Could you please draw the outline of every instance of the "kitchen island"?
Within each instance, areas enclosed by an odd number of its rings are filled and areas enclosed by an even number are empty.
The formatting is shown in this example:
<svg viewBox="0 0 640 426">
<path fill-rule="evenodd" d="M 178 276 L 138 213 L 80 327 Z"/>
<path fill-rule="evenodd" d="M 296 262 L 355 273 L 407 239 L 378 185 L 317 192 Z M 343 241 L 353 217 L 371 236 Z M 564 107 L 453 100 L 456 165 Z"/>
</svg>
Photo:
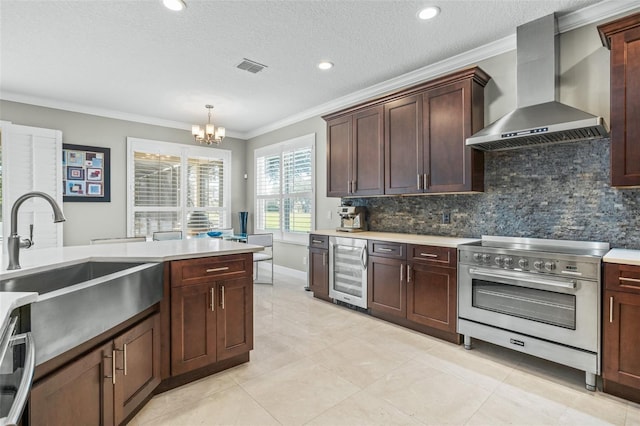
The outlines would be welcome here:
<svg viewBox="0 0 640 426">
<path fill-rule="evenodd" d="M 82 339 L 53 357 L 40 359 L 35 371 L 29 406 L 26 412 L 32 424 L 121 424 L 131 418 L 152 395 L 248 361 L 253 344 L 253 287 L 252 282 L 253 252 L 260 251 L 263 247 L 222 240 L 205 238 L 201 239 L 124 243 L 56 248 L 20 252 L 22 269 L 0 273 L 0 280 L 10 285 L 35 276 L 42 277 L 45 285 L 48 277 L 69 276 L 59 271 L 75 270 L 87 263 L 94 266 L 118 262 L 133 264 L 140 263 L 152 266 L 158 273 L 142 277 L 143 283 L 132 291 L 127 279 L 128 269 L 95 278 L 91 274 L 82 282 L 65 287 L 61 282 L 51 283 L 52 289 L 44 288 L 39 294 L 19 299 L 31 303 L 31 315 L 47 315 L 52 298 L 60 296 L 62 303 L 55 305 L 50 326 L 55 328 L 66 313 L 77 318 L 74 325 L 64 325 L 69 334 L 106 321 L 106 330 Z M 65 297 L 88 292 L 82 303 L 71 303 Z M 111 316 L 124 312 L 113 325 L 103 312 L 109 312 Z M 49 326 L 39 319 L 31 324 L 32 328 Z M 126 279 L 114 287 L 112 277 Z M 7 303 L 5 316 L 16 306 Z M 156 298 L 148 298 L 148 291 L 155 294 Z M 0 295 L 8 298 L 13 293 L 7 292 Z M 105 304 L 111 305 L 107 311 L 101 310 Z"/>
</svg>

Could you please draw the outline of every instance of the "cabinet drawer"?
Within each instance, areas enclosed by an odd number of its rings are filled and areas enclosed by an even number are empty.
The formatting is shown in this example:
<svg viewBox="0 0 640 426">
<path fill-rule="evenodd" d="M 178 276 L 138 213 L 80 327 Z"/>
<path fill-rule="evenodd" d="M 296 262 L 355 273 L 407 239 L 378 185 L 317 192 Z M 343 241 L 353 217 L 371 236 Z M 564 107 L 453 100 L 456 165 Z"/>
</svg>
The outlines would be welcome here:
<svg viewBox="0 0 640 426">
<path fill-rule="evenodd" d="M 408 259 L 419 262 L 434 263 L 443 266 L 448 266 L 455 267 L 457 260 L 457 250 L 454 248 L 449 248 L 434 246 L 417 245 L 409 244 Z"/>
<path fill-rule="evenodd" d="M 171 286 L 175 287 L 188 285 L 215 280 L 232 278 L 250 274 L 252 270 L 252 263 L 253 257 L 251 253 L 246 254 L 212 257 L 179 261 L 173 261 L 171 264 Z"/>
<path fill-rule="evenodd" d="M 311 234 L 309 238 L 309 247 L 312 248 L 327 249 L 328 251 L 329 246 L 328 242 L 329 238 L 328 236 L 322 235 Z"/>
<path fill-rule="evenodd" d="M 368 251 L 369 255 L 375 256 L 392 258 L 399 259 L 406 259 L 406 245 L 401 243 L 386 242 L 382 241 L 370 240 L 368 246 Z"/>
<path fill-rule="evenodd" d="M 616 264 L 607 264 L 605 266 L 605 285 L 606 289 L 611 290 L 632 293 L 640 294 L 640 266 Z"/>
</svg>

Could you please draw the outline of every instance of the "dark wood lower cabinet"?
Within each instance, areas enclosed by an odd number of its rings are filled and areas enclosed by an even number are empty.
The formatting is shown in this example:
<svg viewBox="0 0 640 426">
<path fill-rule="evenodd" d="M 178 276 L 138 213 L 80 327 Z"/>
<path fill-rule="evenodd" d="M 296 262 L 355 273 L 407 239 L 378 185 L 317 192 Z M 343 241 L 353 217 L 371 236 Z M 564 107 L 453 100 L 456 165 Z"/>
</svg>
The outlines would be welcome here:
<svg viewBox="0 0 640 426">
<path fill-rule="evenodd" d="M 456 333 L 457 309 L 457 273 L 456 268 L 444 267 L 423 263 L 414 262 L 410 264 L 411 268 L 407 286 L 407 319 L 420 324 L 452 333 Z"/>
<path fill-rule="evenodd" d="M 29 417 L 31 426 L 42 425 L 119 425 L 137 409 L 151 394 L 160 382 L 159 365 L 160 360 L 159 315 L 155 314 L 129 329 L 111 341 L 104 344 L 34 384 L 31 391 Z"/>
<path fill-rule="evenodd" d="M 406 302 L 405 261 L 376 256 L 370 256 L 368 264 L 368 305 L 372 313 L 380 312 L 395 316 L 399 318 L 405 318 L 407 313 Z"/>
<path fill-rule="evenodd" d="M 327 300 L 329 299 L 329 265 L 328 250 L 312 248 L 309 251 L 309 287 L 315 297 Z"/>
<path fill-rule="evenodd" d="M 44 379 L 34 384 L 31 390 L 29 419 L 30 426 L 49 425 L 84 425 L 88 426 L 114 425 L 114 386 L 111 378 L 107 378 L 113 374 L 112 364 L 113 344 L 109 342 L 96 349 Z"/>
<path fill-rule="evenodd" d="M 250 277 L 239 278 L 227 280 L 218 284 L 220 293 L 221 303 L 216 316 L 217 330 L 217 362 L 226 359 L 248 352 L 253 349 L 253 283 Z"/>
</svg>

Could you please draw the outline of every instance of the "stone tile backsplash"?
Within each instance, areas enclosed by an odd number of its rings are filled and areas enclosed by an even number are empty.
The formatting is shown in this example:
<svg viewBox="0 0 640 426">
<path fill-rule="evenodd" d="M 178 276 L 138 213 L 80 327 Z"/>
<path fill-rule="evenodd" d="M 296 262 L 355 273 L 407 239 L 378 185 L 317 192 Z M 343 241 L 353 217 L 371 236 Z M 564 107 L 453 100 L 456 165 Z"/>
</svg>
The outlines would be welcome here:
<svg viewBox="0 0 640 426">
<path fill-rule="evenodd" d="M 473 237 L 488 235 L 599 241 L 609 242 L 612 247 L 640 249 L 640 189 L 617 189 L 609 186 L 610 159 L 608 138 L 602 140 L 533 147 L 509 151 L 485 153 L 485 193 L 474 194 L 429 195 L 343 199 L 355 205 L 367 206 L 369 214 L 369 230 L 376 231 L 411 233 L 446 236 Z M 451 224 L 442 224 L 442 212 L 450 212 Z"/>
</svg>

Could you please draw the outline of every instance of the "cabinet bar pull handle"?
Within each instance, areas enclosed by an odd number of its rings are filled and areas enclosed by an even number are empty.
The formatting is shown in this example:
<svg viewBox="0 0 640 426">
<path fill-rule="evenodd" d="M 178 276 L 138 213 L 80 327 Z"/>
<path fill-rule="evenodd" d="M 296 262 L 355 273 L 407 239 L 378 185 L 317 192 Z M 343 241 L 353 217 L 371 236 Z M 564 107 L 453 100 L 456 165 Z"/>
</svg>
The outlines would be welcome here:
<svg viewBox="0 0 640 426">
<path fill-rule="evenodd" d="M 355 193 L 357 190 L 357 181 L 352 181 L 352 193 Z"/>
<path fill-rule="evenodd" d="M 351 181 L 349 181 L 348 192 L 350 195 L 353 191 L 352 190 L 353 186 L 353 182 Z"/>
<path fill-rule="evenodd" d="M 316 239 L 312 240 L 312 243 L 320 244 L 324 242 L 321 240 L 314 240 Z"/>
<path fill-rule="evenodd" d="M 215 307 L 215 289 L 212 287 L 210 290 L 211 294 L 211 298 L 210 307 L 212 312 L 216 311 L 215 310 L 214 305 Z"/>
<path fill-rule="evenodd" d="M 407 282 L 411 282 L 411 266 L 409 265 L 407 265 Z"/>
<path fill-rule="evenodd" d="M 419 174 L 417 174 L 417 189 L 421 189 L 421 175 Z"/>
<path fill-rule="evenodd" d="M 420 256 L 424 257 L 433 258 L 437 258 L 438 256 L 437 254 L 423 253 L 421 253 Z"/>
<path fill-rule="evenodd" d="M 404 281 L 403 280 L 403 269 L 404 265 L 402 263 L 400 266 L 400 282 Z"/>
<path fill-rule="evenodd" d="M 124 368 L 124 375 L 127 376 L 127 345 L 126 342 L 123 346 L 123 350 Z"/>
<path fill-rule="evenodd" d="M 625 277 L 619 277 L 619 280 L 625 282 L 629 282 L 640 283 L 640 279 L 631 278 Z"/>
<path fill-rule="evenodd" d="M 609 301 L 610 305 L 609 314 L 609 322 L 612 323 L 613 323 L 613 296 L 611 296 Z"/>
<path fill-rule="evenodd" d="M 224 311 L 225 307 L 225 289 L 224 285 L 222 286 L 221 287 L 221 296 L 222 308 Z"/>
<path fill-rule="evenodd" d="M 103 377 L 112 379 L 112 384 L 115 385 L 116 383 L 116 379 L 115 374 L 116 370 L 115 353 L 115 349 L 112 350 L 112 355 L 110 356 L 104 356 L 105 359 L 111 359 L 112 361 L 112 366 L 111 364 L 112 370 L 112 375 L 110 376 L 104 375 L 106 376 Z"/>
<path fill-rule="evenodd" d="M 424 174 L 423 177 L 424 182 L 423 185 L 423 189 L 427 189 L 429 185 L 429 174 Z"/>
<path fill-rule="evenodd" d="M 394 250 L 387 248 L 379 248 L 376 250 L 383 252 L 391 252 Z"/>
<path fill-rule="evenodd" d="M 326 253 L 323 252 L 322 259 L 322 265 L 325 266 L 326 266 Z"/>
<path fill-rule="evenodd" d="M 206 272 L 208 273 L 222 271 L 229 270 L 229 267 L 218 267 L 220 268 L 215 268 L 207 269 Z"/>
</svg>

